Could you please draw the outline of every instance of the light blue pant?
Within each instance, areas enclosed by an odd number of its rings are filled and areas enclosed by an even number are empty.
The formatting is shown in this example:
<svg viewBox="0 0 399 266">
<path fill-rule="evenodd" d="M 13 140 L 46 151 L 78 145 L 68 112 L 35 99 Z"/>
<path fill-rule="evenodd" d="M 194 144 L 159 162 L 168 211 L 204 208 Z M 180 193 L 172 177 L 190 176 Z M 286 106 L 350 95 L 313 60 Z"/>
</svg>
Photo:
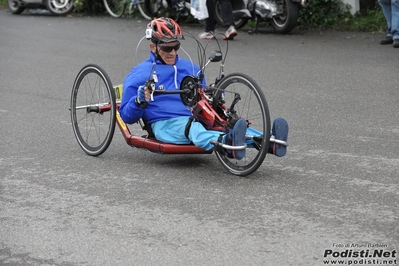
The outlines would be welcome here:
<svg viewBox="0 0 399 266">
<path fill-rule="evenodd" d="M 388 36 L 392 37 L 395 41 L 395 39 L 399 39 L 399 0 L 378 0 L 379 3 L 382 8 L 382 10 L 387 22 L 387 36 Z"/>
<path fill-rule="evenodd" d="M 189 133 L 189 138 L 186 138 L 185 133 L 185 129 L 187 124 L 189 120 L 189 117 L 179 117 L 162 121 L 158 121 L 152 124 L 152 129 L 156 139 L 163 142 L 167 143 L 178 144 L 188 144 L 192 142 L 195 146 L 198 146 L 206 150 L 211 150 L 214 146 L 210 142 L 212 139 L 217 141 L 220 135 L 224 134 L 218 131 L 206 130 L 202 124 L 198 122 L 193 121 Z"/>
</svg>

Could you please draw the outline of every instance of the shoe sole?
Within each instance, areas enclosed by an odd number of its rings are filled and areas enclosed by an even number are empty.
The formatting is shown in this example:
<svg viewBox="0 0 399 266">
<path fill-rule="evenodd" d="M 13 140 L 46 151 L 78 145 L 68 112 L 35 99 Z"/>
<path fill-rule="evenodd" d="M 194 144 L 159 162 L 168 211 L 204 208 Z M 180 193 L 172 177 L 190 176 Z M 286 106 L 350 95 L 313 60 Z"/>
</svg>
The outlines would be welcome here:
<svg viewBox="0 0 399 266">
<path fill-rule="evenodd" d="M 245 143 L 245 139 L 247 124 L 245 120 L 241 119 L 237 121 L 234 127 L 235 129 L 236 127 L 238 128 L 242 127 L 244 129 L 242 130 L 236 130 L 232 140 L 232 145 L 235 146 L 243 146 Z M 245 157 L 246 151 L 245 149 L 241 150 L 234 150 L 233 149 L 232 154 L 235 159 L 240 160 Z"/>
<path fill-rule="evenodd" d="M 289 129 L 287 121 L 283 118 L 276 118 L 273 123 L 273 127 L 272 131 L 276 139 L 281 140 L 287 142 L 288 138 L 288 133 Z M 282 157 L 286 154 L 287 148 L 286 146 L 280 144 L 274 143 L 273 144 L 273 154 L 274 154 L 278 157 Z"/>
</svg>

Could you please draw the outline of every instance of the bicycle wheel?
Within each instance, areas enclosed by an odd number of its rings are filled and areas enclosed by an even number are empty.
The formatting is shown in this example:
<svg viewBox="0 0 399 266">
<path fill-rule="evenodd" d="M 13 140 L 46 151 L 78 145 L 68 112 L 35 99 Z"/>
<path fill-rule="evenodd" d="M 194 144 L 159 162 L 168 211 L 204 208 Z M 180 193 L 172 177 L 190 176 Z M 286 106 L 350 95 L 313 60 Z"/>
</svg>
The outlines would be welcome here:
<svg viewBox="0 0 399 266">
<path fill-rule="evenodd" d="M 134 6 L 138 6 L 137 7 L 142 17 L 147 20 L 152 20 L 151 14 L 148 14 L 146 13 L 145 2 L 144 0 L 134 0 L 130 3 L 129 8 L 129 13 L 131 16 L 132 12 L 133 14 Z"/>
<path fill-rule="evenodd" d="M 93 64 L 89 64 L 82 68 L 75 80 L 72 91 L 71 100 L 71 120 L 74 133 L 79 145 L 88 155 L 97 156 L 103 153 L 109 146 L 112 140 L 114 134 L 116 121 L 116 106 L 115 93 L 110 79 L 104 70 L 98 66 Z"/>
<path fill-rule="evenodd" d="M 225 168 L 233 174 L 241 176 L 245 176 L 250 174 L 257 170 L 263 162 L 268 151 L 270 139 L 270 129 L 271 125 L 270 116 L 268 105 L 265 97 L 260 86 L 250 77 L 244 74 L 238 73 L 233 73 L 224 77 L 217 85 L 218 89 L 215 94 L 215 99 L 219 99 L 224 96 L 225 104 L 229 108 L 235 97 L 239 94 L 240 100 L 235 104 L 234 109 L 239 117 L 245 119 L 250 123 L 246 133 L 246 143 L 247 145 L 245 157 L 241 160 L 237 160 L 228 155 L 225 151 L 217 149 L 215 153 L 218 159 Z M 214 102 L 216 108 L 217 101 Z"/>
<path fill-rule="evenodd" d="M 108 13 L 113 17 L 118 18 L 122 16 L 124 14 L 126 6 L 126 0 L 104 0 L 104 5 Z"/>
<path fill-rule="evenodd" d="M 168 2 L 165 0 L 144 0 L 144 4 L 146 13 L 150 15 L 151 17 L 155 18 L 164 17 L 168 17 L 173 18 L 173 16 L 170 11 L 172 10 L 167 6 L 169 6 Z"/>
</svg>

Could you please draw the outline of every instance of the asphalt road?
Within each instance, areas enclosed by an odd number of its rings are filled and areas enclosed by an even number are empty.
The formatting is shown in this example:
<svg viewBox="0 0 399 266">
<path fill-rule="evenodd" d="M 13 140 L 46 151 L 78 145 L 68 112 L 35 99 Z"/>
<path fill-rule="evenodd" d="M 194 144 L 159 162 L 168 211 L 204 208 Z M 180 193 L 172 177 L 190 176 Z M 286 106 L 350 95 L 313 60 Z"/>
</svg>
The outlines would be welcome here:
<svg viewBox="0 0 399 266">
<path fill-rule="evenodd" d="M 259 170 L 247 178 L 234 176 L 223 169 L 214 155 L 159 155 L 127 146 L 118 130 L 108 150 L 98 158 L 87 156 L 79 147 L 73 134 L 68 110 L 73 82 L 80 69 L 88 63 L 96 63 L 106 70 L 114 84 L 120 83 L 136 62 L 135 51 L 138 41 L 144 34 L 147 21 L 132 19 L 112 19 L 108 17 L 58 17 L 28 14 L 14 15 L 0 8 L 0 265 L 270 265 L 274 266 L 323 265 L 330 259 L 341 259 L 346 263 L 371 265 L 385 262 L 395 266 L 399 240 L 399 49 L 378 45 L 383 33 L 316 31 L 294 31 L 288 35 L 276 35 L 266 28 L 258 35 L 250 35 L 242 30 L 234 41 L 230 42 L 225 72 L 244 72 L 261 83 L 267 98 L 272 117 L 283 116 L 290 122 L 289 148 L 287 157 L 279 158 L 268 155 Z M 183 30 L 197 35 L 202 30 L 198 25 L 184 25 Z M 147 44 L 142 44 L 137 56 L 141 60 L 147 56 Z M 194 46 L 182 44 L 185 49 L 197 59 Z M 207 69 L 207 76 L 217 72 L 217 63 Z M 377 257 L 381 249 L 387 256 Z"/>
</svg>

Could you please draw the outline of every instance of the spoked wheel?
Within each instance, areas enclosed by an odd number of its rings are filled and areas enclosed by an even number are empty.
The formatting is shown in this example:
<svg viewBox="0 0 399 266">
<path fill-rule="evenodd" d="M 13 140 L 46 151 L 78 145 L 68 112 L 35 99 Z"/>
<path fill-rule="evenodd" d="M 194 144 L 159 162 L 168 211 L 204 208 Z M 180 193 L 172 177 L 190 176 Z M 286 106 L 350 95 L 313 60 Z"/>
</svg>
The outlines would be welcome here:
<svg viewBox="0 0 399 266">
<path fill-rule="evenodd" d="M 74 5 L 72 0 L 47 0 L 46 3 L 47 9 L 54 15 L 67 15 L 73 11 Z"/>
<path fill-rule="evenodd" d="M 110 79 L 105 71 L 97 65 L 89 64 L 83 68 L 78 74 L 75 80 L 72 91 L 71 100 L 71 119 L 74 133 L 79 145 L 88 155 L 97 156 L 103 153 L 109 146 L 112 140 L 114 134 L 116 121 L 116 106 L 115 93 Z"/>
<path fill-rule="evenodd" d="M 145 2 L 144 0 L 139 0 L 134 3 L 136 4 L 130 3 L 129 8 L 129 15 L 132 15 L 135 8 L 136 5 L 142 17 L 147 20 L 152 20 L 151 14 L 148 14 L 146 13 Z"/>
<path fill-rule="evenodd" d="M 122 16 L 124 14 L 126 6 L 126 1 L 124 0 L 104 0 L 104 5 L 108 13 L 113 17 L 118 18 Z"/>
<path fill-rule="evenodd" d="M 270 128 L 271 126 L 270 115 L 266 99 L 260 87 L 255 80 L 245 74 L 237 73 L 232 73 L 223 78 L 217 85 L 218 90 L 215 94 L 215 99 L 219 99 L 224 96 L 226 108 L 230 107 L 235 97 L 239 94 L 240 99 L 233 108 L 239 117 L 245 119 L 250 123 L 246 133 L 246 141 L 247 147 L 245 157 L 241 160 L 234 159 L 225 152 L 221 150 L 216 150 L 216 156 L 225 168 L 233 174 L 243 176 L 251 174 L 258 169 L 263 162 L 268 151 L 270 139 Z"/>
</svg>

